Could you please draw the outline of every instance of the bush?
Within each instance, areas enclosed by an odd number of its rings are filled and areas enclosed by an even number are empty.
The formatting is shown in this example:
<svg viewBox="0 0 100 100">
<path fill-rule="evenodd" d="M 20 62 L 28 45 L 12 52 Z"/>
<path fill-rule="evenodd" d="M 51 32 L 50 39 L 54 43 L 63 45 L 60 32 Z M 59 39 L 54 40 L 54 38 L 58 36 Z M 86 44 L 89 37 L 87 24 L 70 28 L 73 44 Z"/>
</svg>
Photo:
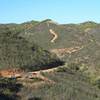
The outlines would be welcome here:
<svg viewBox="0 0 100 100">
<path fill-rule="evenodd" d="M 21 84 L 16 83 L 16 80 L 4 78 L 0 78 L 0 100 L 17 100 L 18 99 L 19 100 L 20 98 L 17 94 L 17 92 L 19 92 L 22 86 Z"/>
</svg>

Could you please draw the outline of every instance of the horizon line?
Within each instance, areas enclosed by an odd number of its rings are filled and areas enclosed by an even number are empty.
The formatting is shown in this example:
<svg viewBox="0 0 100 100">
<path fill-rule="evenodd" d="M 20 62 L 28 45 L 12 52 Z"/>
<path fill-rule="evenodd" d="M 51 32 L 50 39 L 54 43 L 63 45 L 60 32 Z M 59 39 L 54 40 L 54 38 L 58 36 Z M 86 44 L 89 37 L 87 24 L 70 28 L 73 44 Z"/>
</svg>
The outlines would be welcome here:
<svg viewBox="0 0 100 100">
<path fill-rule="evenodd" d="M 36 20 L 32 19 L 34 20 L 31 19 L 26 21 L 17 21 L 9 22 L 11 21 L 5 22 L 0 22 L 0 24 L 21 24 L 33 21 L 41 22 L 47 20 L 51 20 L 58 23 L 59 24 L 79 24 L 87 22 L 93 22 L 99 24 L 100 22 L 98 21 L 93 20 L 89 20 L 79 21 L 81 22 L 78 21 L 74 22 L 76 21 L 70 22 L 60 23 L 62 22 L 58 21 L 48 18 L 45 19 L 41 20 Z"/>
</svg>

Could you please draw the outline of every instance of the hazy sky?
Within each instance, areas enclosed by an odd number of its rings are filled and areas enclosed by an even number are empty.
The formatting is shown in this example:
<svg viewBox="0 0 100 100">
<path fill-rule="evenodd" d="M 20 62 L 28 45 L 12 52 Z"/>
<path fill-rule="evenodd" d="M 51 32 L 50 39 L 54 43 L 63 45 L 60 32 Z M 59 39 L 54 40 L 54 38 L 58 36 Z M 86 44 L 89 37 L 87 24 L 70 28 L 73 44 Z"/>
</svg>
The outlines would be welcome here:
<svg viewBox="0 0 100 100">
<path fill-rule="evenodd" d="M 47 18 L 52 19 L 60 23 L 78 23 L 86 21 L 93 21 L 100 22 L 100 0 L 0 0 L 0 23 L 19 23 L 32 20 L 40 20 L 49 19 Z"/>
</svg>

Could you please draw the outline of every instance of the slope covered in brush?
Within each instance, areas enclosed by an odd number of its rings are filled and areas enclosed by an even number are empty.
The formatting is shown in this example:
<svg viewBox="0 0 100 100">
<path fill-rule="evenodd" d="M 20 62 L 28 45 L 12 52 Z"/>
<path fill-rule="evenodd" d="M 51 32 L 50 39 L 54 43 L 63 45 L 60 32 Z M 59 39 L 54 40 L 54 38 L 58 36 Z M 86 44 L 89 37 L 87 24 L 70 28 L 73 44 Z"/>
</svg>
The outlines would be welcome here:
<svg viewBox="0 0 100 100">
<path fill-rule="evenodd" d="M 34 100 L 36 98 L 40 100 L 99 100 L 100 98 L 100 91 L 97 89 L 92 85 L 88 82 L 87 78 L 81 75 L 81 73 L 71 71 L 71 70 L 66 69 L 62 71 L 60 69 L 59 72 L 51 73 L 44 73 L 44 75 L 55 82 L 55 84 L 42 84 L 38 86 L 38 84 L 35 86 L 38 88 L 30 89 L 33 87 L 29 86 L 28 88 L 28 86 L 23 88 L 21 92 L 22 94 L 23 99 L 30 99 L 28 100 L 32 99 Z"/>
<path fill-rule="evenodd" d="M 60 61 L 56 56 L 57 55 L 52 54 L 38 46 L 36 46 L 38 45 L 33 43 L 35 42 L 30 43 L 30 42 L 26 40 L 21 37 L 18 37 L 18 32 L 15 32 L 15 33 L 9 29 L 9 27 L 5 25 L 1 25 L 0 28 L 0 66 L 1 70 L 3 68 L 19 68 L 35 70 L 43 69 L 52 67 L 57 66 L 62 63 Z"/>
<path fill-rule="evenodd" d="M 73 63 L 79 67 L 79 71 L 85 71 L 85 75 L 86 73 L 89 74 L 91 77 L 91 73 L 94 77 L 97 76 L 99 77 L 100 73 L 100 53 L 100 24 L 95 22 L 89 21 L 83 23 L 77 24 L 63 24 L 63 25 L 55 23 L 55 22 L 49 19 L 50 20 L 45 20 L 41 22 L 40 22 L 29 29 L 25 29 L 24 31 L 20 32 L 19 36 L 25 38 L 27 41 L 32 42 L 34 41 L 35 43 L 44 48 L 50 51 L 57 51 L 53 53 L 55 53 L 68 64 L 72 66 L 73 64 Z M 53 35 L 48 31 L 52 29 L 57 35 L 57 38 L 52 44 L 51 41 L 53 39 Z M 79 48 L 81 49 L 76 49 Z M 59 51 L 60 49 L 60 53 Z"/>
<path fill-rule="evenodd" d="M 29 29 L 25 29 L 24 31 L 20 33 L 20 36 L 26 38 L 27 40 L 32 42 L 32 41 L 36 42 L 36 43 L 44 48 L 48 49 L 61 48 L 76 46 L 76 45 L 79 46 L 87 44 L 92 41 L 93 37 L 94 38 L 96 37 L 92 36 L 91 31 L 93 34 L 93 32 L 97 34 L 95 35 L 99 35 L 96 33 L 99 32 L 98 28 L 100 28 L 100 25 L 93 22 L 89 22 L 78 24 L 69 24 L 61 25 L 56 23 L 51 20 L 45 20 L 41 22 L 40 22 L 34 26 Z M 53 43 L 51 43 L 51 41 L 53 37 L 49 30 L 50 30 L 50 29 L 54 31 L 57 35 L 57 38 L 55 42 Z"/>
</svg>

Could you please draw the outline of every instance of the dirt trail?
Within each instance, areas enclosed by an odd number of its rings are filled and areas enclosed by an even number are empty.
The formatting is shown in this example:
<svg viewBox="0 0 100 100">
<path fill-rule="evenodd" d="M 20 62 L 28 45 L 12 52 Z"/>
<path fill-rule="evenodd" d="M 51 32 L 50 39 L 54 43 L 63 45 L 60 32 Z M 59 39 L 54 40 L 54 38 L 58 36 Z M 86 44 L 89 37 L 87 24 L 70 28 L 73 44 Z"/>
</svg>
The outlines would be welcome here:
<svg viewBox="0 0 100 100">
<path fill-rule="evenodd" d="M 49 42 L 54 43 L 57 38 L 58 38 L 58 34 L 52 29 L 50 27 L 49 23 L 50 23 L 52 22 L 47 22 L 47 26 L 49 30 L 50 33 L 52 33 L 50 34 L 54 36 L 52 40 Z"/>
<path fill-rule="evenodd" d="M 47 77 L 46 78 L 43 74 L 42 76 L 42 73 L 47 73 L 45 72 L 49 73 L 53 72 L 58 68 L 51 68 L 53 69 L 40 70 L 40 71 L 26 72 L 13 69 L 7 70 L 0 70 L 0 74 L 2 77 L 11 78 L 17 78 L 17 80 L 23 84 L 29 83 L 33 83 L 31 84 L 35 85 L 33 84 L 38 82 L 36 80 L 36 82 L 32 80 L 35 79 L 40 79 L 41 81 L 39 82 L 46 83 L 55 84 L 55 82 Z"/>
<path fill-rule="evenodd" d="M 78 51 L 82 49 L 83 47 L 84 46 L 81 47 L 78 46 L 74 47 L 66 48 L 54 49 L 49 51 L 52 52 L 56 54 L 60 57 L 65 55 L 66 54 L 70 54 Z"/>
<path fill-rule="evenodd" d="M 54 43 L 57 38 L 58 38 L 58 34 L 51 29 L 49 29 L 49 32 L 54 36 L 52 40 L 51 39 L 51 43 Z"/>
<path fill-rule="evenodd" d="M 13 69 L 15 68 L 11 69 L 8 69 L 0 70 L 0 76 L 3 77 L 11 78 L 12 77 L 20 77 L 23 72 L 23 71 L 19 69 Z"/>
</svg>

